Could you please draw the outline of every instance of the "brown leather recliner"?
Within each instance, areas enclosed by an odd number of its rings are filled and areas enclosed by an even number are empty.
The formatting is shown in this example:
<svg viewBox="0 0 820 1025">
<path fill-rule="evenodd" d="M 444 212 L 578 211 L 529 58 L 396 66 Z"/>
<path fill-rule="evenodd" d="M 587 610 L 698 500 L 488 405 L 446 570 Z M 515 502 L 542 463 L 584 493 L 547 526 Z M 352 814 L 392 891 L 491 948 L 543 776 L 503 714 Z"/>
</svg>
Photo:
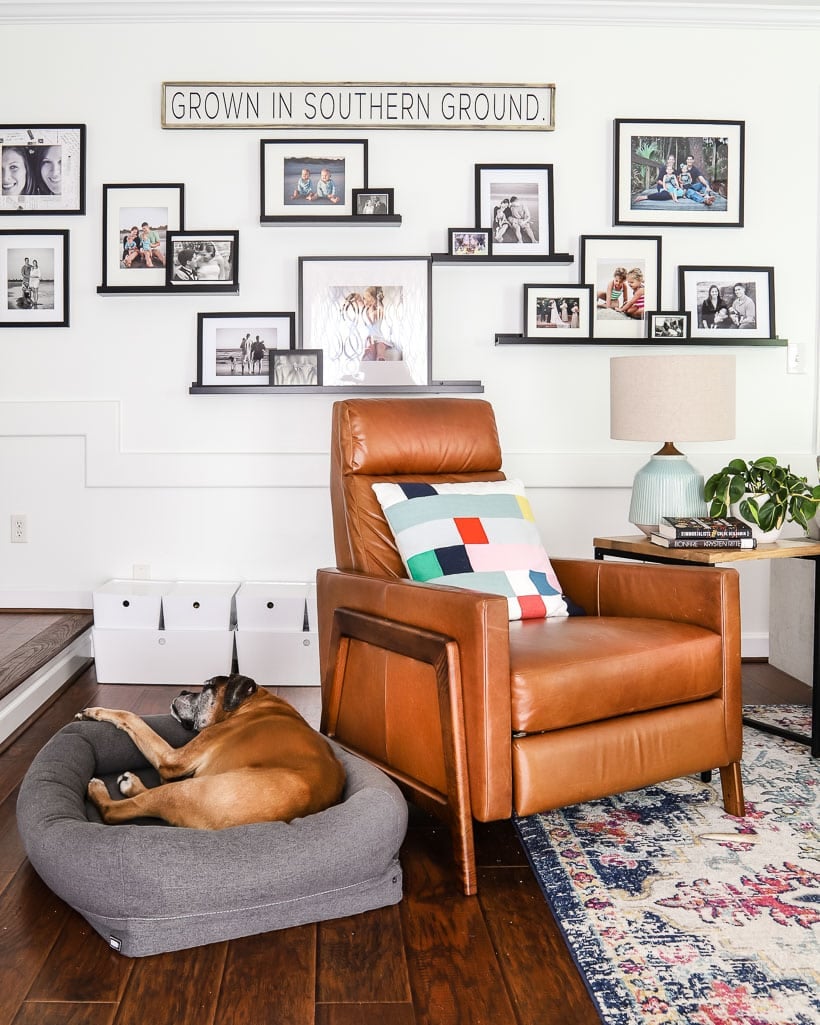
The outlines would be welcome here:
<svg viewBox="0 0 820 1025">
<path fill-rule="evenodd" d="M 409 580 L 371 484 L 378 481 L 503 480 L 501 451 L 492 407 L 478 398 L 390 398 L 349 399 L 334 404 L 331 449 L 331 496 L 337 569 L 321 569 L 317 577 L 324 732 L 388 772 L 415 802 L 449 820 L 465 894 L 476 890 L 472 818 L 485 822 L 552 809 L 719 767 L 726 812 L 742 816 L 739 586 L 736 570 L 550 558 L 564 591 L 587 615 L 509 622 L 505 597 Z"/>
</svg>

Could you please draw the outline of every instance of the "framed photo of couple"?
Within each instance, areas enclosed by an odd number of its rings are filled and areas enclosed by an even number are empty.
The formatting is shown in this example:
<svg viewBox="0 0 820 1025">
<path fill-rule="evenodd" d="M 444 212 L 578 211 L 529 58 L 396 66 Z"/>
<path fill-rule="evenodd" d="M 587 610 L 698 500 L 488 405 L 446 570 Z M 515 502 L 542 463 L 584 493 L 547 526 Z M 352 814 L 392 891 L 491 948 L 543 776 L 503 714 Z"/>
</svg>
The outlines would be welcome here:
<svg viewBox="0 0 820 1025">
<path fill-rule="evenodd" d="M 733 344 L 744 344 L 747 340 L 775 338 L 774 301 L 774 269 L 770 267 L 718 266 L 679 266 L 679 305 L 691 315 L 691 338 L 709 341 L 725 340 Z"/>
<path fill-rule="evenodd" d="M 720 121 L 644 119 L 638 120 L 616 119 L 614 123 L 614 201 L 613 224 L 618 225 L 710 226 L 715 227 L 742 226 L 744 217 L 744 121 Z"/>
<path fill-rule="evenodd" d="M 171 291 L 167 283 L 167 266 L 169 259 L 168 237 L 170 233 L 184 229 L 184 184 L 104 184 L 103 192 L 102 283 L 97 292 L 160 292 Z"/>
<path fill-rule="evenodd" d="M 69 327 L 69 233 L 66 229 L 54 230 L 41 229 L 20 231 L 2 229 L 0 233 L 0 280 L 6 300 L 0 305 L 0 328 L 49 327 Z"/>
<path fill-rule="evenodd" d="M 549 164 L 475 164 L 475 225 L 488 225 L 492 233 L 492 258 L 507 257 L 524 260 L 552 255 L 554 235 L 553 165 Z"/>
</svg>

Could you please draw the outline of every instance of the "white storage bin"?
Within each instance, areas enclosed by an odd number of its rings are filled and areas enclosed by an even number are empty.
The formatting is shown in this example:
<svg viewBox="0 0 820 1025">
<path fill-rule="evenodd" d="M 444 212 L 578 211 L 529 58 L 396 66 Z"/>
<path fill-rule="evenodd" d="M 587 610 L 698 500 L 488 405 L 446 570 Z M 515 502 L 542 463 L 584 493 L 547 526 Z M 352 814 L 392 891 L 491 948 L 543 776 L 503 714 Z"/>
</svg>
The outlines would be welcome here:
<svg viewBox="0 0 820 1025">
<path fill-rule="evenodd" d="M 230 630 L 234 622 L 234 604 L 233 599 L 239 585 L 233 582 L 177 581 L 173 584 L 168 592 L 162 596 L 162 602 L 164 626 L 166 630 Z"/>
<path fill-rule="evenodd" d="M 230 674 L 232 668 L 234 631 L 104 629 L 95 627 L 92 631 L 97 680 L 102 683 L 127 683 L 183 685 L 200 685 L 213 676 Z"/>
<path fill-rule="evenodd" d="M 302 631 L 304 626 L 305 606 L 308 584 L 299 582 L 244 582 L 236 593 L 237 631 L 253 630 L 260 631 Z"/>
<path fill-rule="evenodd" d="M 170 581 L 147 581 L 123 579 L 114 579 L 109 581 L 94 591 L 92 597 L 95 626 L 102 628 L 157 630 L 161 624 L 161 605 L 162 597 L 172 585 Z"/>
<path fill-rule="evenodd" d="M 289 632 L 268 630 L 255 631 L 238 630 L 236 634 L 238 672 L 253 678 L 259 686 L 320 686 L 320 677 L 317 633 L 310 631 Z"/>
</svg>

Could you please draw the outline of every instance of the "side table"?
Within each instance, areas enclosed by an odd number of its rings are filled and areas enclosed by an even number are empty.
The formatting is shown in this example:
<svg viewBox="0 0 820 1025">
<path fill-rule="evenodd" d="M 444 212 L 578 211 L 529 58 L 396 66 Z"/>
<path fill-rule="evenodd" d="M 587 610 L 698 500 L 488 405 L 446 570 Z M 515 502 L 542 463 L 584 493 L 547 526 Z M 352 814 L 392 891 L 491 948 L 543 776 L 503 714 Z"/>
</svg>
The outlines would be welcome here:
<svg viewBox="0 0 820 1025">
<path fill-rule="evenodd" d="M 593 539 L 594 559 L 603 560 L 606 556 L 649 562 L 679 565 L 715 567 L 719 565 L 750 561 L 786 558 L 803 558 L 813 561 L 815 569 L 814 627 L 812 657 L 812 716 L 811 735 L 808 736 L 745 717 L 743 722 L 758 729 L 808 745 L 814 758 L 820 757 L 820 568 L 820 543 L 809 538 L 790 538 L 767 544 L 761 544 L 750 550 L 701 548 L 683 549 L 668 549 L 654 544 L 644 535 L 630 536 L 598 537 Z"/>
</svg>

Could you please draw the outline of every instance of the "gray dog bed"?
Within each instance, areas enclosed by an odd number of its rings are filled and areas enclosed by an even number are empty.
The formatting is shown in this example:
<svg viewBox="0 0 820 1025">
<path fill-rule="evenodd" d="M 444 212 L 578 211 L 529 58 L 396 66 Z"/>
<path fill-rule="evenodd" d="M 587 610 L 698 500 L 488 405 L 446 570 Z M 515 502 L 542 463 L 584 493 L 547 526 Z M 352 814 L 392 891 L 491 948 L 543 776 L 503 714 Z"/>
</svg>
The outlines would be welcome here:
<svg viewBox="0 0 820 1025">
<path fill-rule="evenodd" d="M 23 780 L 17 804 L 18 825 L 30 862 L 47 885 L 89 922 L 111 947 L 130 957 L 148 955 L 349 915 L 397 903 L 402 897 L 402 876 L 397 854 L 406 832 L 407 806 L 398 788 L 379 769 L 333 745 L 348 774 L 341 803 L 323 812 L 287 823 L 264 823 L 212 831 L 167 826 L 152 819 L 125 825 L 104 825 L 86 797 L 87 782 L 95 775 L 105 779 L 113 796 L 119 796 L 114 780 L 124 769 L 136 770 L 148 786 L 159 780 L 128 737 L 110 724 L 78 720 L 62 729 L 37 755 Z M 192 738 L 170 715 L 145 717 L 152 727 L 175 747 Z"/>
</svg>

